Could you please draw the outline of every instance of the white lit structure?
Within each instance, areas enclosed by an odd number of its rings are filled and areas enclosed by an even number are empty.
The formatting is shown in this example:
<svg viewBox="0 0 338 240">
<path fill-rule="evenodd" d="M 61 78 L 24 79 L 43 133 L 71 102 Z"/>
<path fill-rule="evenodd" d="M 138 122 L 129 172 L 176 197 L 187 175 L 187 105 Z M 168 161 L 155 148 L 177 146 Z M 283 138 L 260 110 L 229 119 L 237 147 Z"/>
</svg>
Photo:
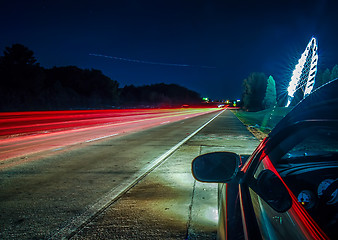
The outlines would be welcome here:
<svg viewBox="0 0 338 240">
<path fill-rule="evenodd" d="M 303 91 L 303 98 L 310 94 L 313 88 L 315 82 L 315 78 L 317 71 L 318 55 L 317 51 L 318 49 L 316 39 L 312 37 L 297 64 L 294 71 L 290 82 L 287 90 L 288 92 L 288 101 L 285 107 L 288 107 L 294 97 L 294 95 L 299 88 Z"/>
</svg>

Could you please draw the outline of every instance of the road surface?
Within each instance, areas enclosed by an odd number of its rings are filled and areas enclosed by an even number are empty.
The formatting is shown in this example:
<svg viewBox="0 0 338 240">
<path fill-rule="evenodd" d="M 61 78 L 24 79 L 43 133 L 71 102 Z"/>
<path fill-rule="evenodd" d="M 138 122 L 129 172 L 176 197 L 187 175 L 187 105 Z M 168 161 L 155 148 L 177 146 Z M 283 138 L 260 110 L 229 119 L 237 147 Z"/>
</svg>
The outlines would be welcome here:
<svg viewBox="0 0 338 240">
<path fill-rule="evenodd" d="M 0 222 L 1 226 L 0 239 L 59 239 L 72 237 L 74 239 L 178 239 L 190 238 L 213 239 L 215 235 L 215 205 L 216 197 L 208 192 L 216 193 L 216 188 L 199 184 L 192 179 L 190 171 L 191 160 L 201 153 L 224 149 L 241 153 L 249 153 L 259 143 L 255 139 L 235 117 L 230 111 L 225 111 L 199 132 L 197 131 L 216 116 L 220 112 L 213 112 L 171 123 L 167 123 L 128 134 L 123 134 L 72 145 L 56 151 L 46 150 L 25 156 L 3 161 L 0 177 Z M 189 140 L 193 132 L 197 134 Z M 210 204 L 204 205 L 206 199 Z"/>
<path fill-rule="evenodd" d="M 197 109 L 163 109 L 107 110 L 66 111 L 27 112 L 11 113 L 0 113 L 0 161 L 11 158 L 22 156 L 47 150 L 61 150 L 66 146 L 70 146 L 88 142 L 95 141 L 119 135 L 123 135 L 161 125 L 205 114 L 211 112 L 218 111 L 214 108 L 212 109 L 205 108 Z"/>
</svg>

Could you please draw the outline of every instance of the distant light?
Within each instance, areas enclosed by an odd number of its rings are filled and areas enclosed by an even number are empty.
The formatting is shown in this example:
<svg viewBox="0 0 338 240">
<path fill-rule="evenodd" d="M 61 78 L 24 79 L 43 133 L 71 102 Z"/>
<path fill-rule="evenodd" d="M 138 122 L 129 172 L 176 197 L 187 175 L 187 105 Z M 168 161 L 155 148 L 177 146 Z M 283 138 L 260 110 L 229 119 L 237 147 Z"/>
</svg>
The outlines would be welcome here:
<svg viewBox="0 0 338 240">
<path fill-rule="evenodd" d="M 238 99 L 237 102 L 240 102 L 242 100 Z"/>
<path fill-rule="evenodd" d="M 317 71 L 318 56 L 317 52 L 318 48 L 317 45 L 316 40 L 313 36 L 307 46 L 301 57 L 298 61 L 298 63 L 295 67 L 291 80 L 287 89 L 288 93 L 288 101 L 285 107 L 288 107 L 294 97 L 295 92 L 300 88 L 303 92 L 303 98 L 310 94 L 313 88 Z"/>
<path fill-rule="evenodd" d="M 204 99 L 203 97 L 203 101 L 209 101 L 209 98 L 205 97 Z"/>
</svg>

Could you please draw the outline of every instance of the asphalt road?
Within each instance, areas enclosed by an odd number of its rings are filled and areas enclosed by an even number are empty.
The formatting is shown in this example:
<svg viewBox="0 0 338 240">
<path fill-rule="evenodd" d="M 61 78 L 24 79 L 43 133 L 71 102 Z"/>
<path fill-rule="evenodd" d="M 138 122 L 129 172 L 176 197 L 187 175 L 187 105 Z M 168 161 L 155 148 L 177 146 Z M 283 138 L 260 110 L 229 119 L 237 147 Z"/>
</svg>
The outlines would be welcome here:
<svg viewBox="0 0 338 240">
<path fill-rule="evenodd" d="M 241 154 L 250 154 L 259 143 L 259 142 L 233 114 L 228 110 L 219 116 L 184 144 L 146 177 L 102 212 L 98 214 L 83 226 L 71 239 L 180 239 L 216 239 L 218 214 L 217 209 L 217 184 L 208 184 L 195 181 L 191 174 L 191 160 L 200 154 L 216 151 L 231 151 Z"/>
<path fill-rule="evenodd" d="M 192 108 L 188 109 L 138 109 L 116 110 L 94 110 L 72 111 L 56 111 L 34 112 L 0 113 L 0 168 L 19 163 L 10 162 L 5 164 L 3 160 L 9 159 L 34 153 L 38 153 L 48 150 L 59 150 L 67 146 L 80 144 L 84 142 L 89 142 L 120 135 L 128 134 L 142 130 L 192 117 L 219 110 L 214 108 Z M 38 155 L 44 156 L 42 153 Z"/>
<path fill-rule="evenodd" d="M 51 152 L 43 157 L 29 154 L 31 160 L 0 169 L 0 239 L 58 239 L 71 237 L 78 239 L 214 239 L 217 218 L 216 201 L 216 186 L 197 183 L 193 180 L 190 171 L 191 160 L 201 153 L 217 150 L 228 150 L 240 153 L 250 153 L 258 142 L 235 117 L 230 111 L 226 111 L 175 151 L 175 147 L 217 114 L 215 112 L 147 129 L 127 135 L 119 135 L 91 142 L 87 142 Z"/>
</svg>

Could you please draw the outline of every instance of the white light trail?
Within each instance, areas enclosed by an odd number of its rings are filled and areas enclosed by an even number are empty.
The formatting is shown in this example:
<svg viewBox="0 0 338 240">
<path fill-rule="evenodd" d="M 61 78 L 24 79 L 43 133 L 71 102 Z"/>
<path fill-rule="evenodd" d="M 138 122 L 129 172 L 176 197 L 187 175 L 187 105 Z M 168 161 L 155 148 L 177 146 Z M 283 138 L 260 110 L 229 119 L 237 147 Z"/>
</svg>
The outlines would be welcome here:
<svg viewBox="0 0 338 240">
<path fill-rule="evenodd" d="M 185 64 L 181 64 L 167 63 L 155 62 L 139 60 L 133 59 L 125 58 L 110 56 L 99 54 L 88 54 L 91 56 L 101 57 L 118 60 L 120 61 L 124 61 L 138 63 L 148 64 L 157 65 L 171 66 L 184 67 L 191 67 L 208 68 L 215 68 L 217 67 L 203 66 L 197 66 Z"/>
<path fill-rule="evenodd" d="M 315 76 L 317 71 L 318 56 L 317 51 L 318 47 L 317 46 L 316 39 L 313 37 L 309 42 L 306 48 L 298 62 L 296 66 L 290 81 L 287 89 L 288 93 L 288 101 L 285 107 L 288 107 L 294 97 L 294 95 L 298 89 L 302 89 L 304 93 L 303 98 L 310 94 L 313 88 L 315 80 Z"/>
<path fill-rule="evenodd" d="M 309 74 L 308 80 L 306 85 L 304 93 L 304 97 L 305 97 L 310 94 L 313 88 L 315 82 L 315 78 L 317 71 L 317 65 L 318 59 L 317 48 L 316 39 L 314 38 L 312 39 L 313 45 L 312 43 L 313 50 L 311 51 L 313 51 L 312 55 L 313 55 L 311 60 Z"/>
</svg>

